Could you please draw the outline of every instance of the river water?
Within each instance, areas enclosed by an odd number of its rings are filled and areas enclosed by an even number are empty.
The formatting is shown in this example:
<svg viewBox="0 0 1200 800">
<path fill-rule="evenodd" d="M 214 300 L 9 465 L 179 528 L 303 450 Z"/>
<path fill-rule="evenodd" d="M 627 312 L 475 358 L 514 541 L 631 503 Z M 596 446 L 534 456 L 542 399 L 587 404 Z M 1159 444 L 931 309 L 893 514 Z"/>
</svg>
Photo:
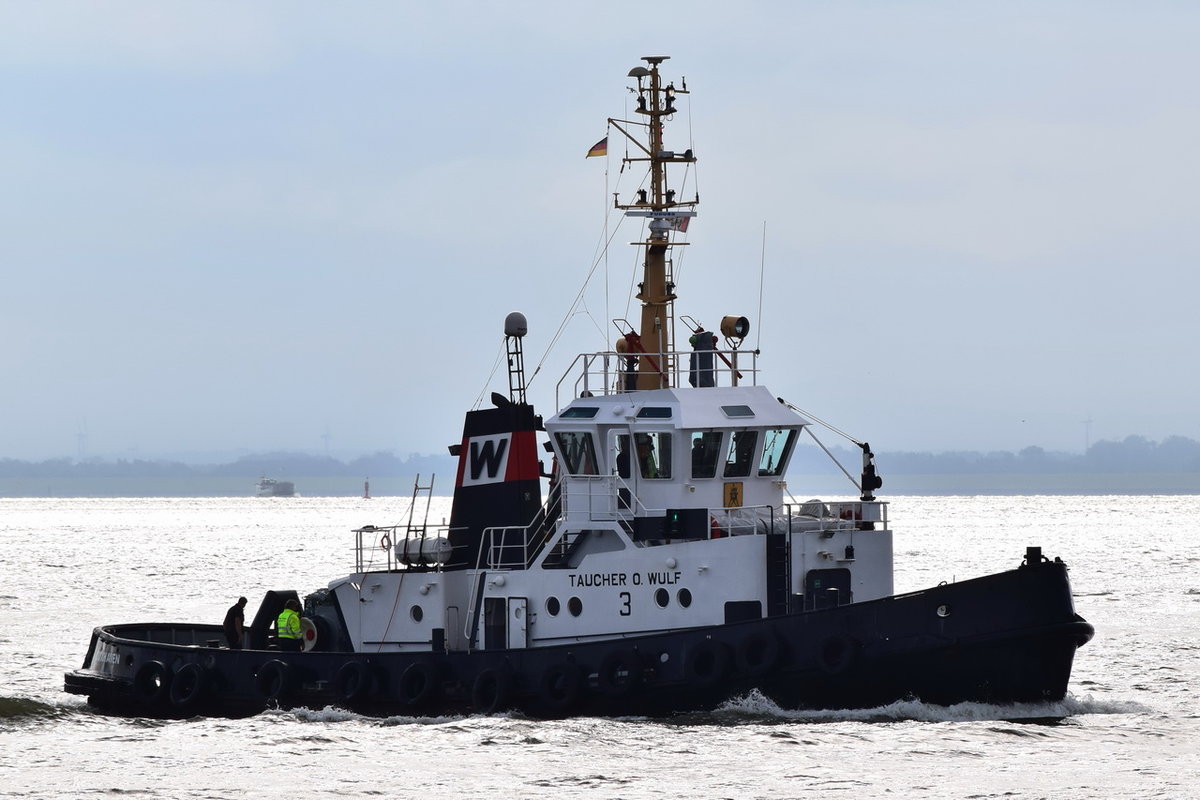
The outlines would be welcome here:
<svg viewBox="0 0 1200 800">
<path fill-rule="evenodd" d="M 783 798 L 1200 798 L 1200 496 L 890 497 L 899 592 L 1015 567 L 1030 544 L 1070 564 L 1078 611 L 1097 627 L 1096 639 L 1078 652 L 1069 697 L 1061 703 L 1011 707 L 966 704 L 947 708 L 907 702 L 852 713 L 781 710 L 759 697 L 745 697 L 716 712 L 665 719 L 575 719 L 545 723 L 516 716 L 375 719 L 338 710 L 274 712 L 243 720 L 152 721 L 101 716 L 62 689 L 62 673 L 81 665 L 92 626 L 111 622 L 220 621 L 226 608 L 243 593 L 254 608 L 266 588 L 311 591 L 354 568 L 352 527 L 404 522 L 406 498 L 0 499 L 0 798 L 458 797 Z M 431 522 L 448 515 L 448 500 L 434 499 Z"/>
</svg>

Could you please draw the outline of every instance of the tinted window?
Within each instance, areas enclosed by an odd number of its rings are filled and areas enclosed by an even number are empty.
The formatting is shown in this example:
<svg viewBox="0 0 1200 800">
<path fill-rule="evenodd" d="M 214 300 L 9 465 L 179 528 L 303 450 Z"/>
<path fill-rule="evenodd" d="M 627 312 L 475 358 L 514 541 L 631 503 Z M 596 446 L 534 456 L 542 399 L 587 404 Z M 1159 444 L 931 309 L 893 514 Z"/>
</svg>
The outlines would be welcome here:
<svg viewBox="0 0 1200 800">
<path fill-rule="evenodd" d="M 641 477 L 649 479 L 667 479 L 671 477 L 671 434 L 664 432 L 634 433 L 637 462 Z"/>
<path fill-rule="evenodd" d="M 691 433 L 691 450 L 692 478 L 715 478 L 720 453 L 722 433 L 718 431 L 699 431 Z"/>
<path fill-rule="evenodd" d="M 724 472 L 724 477 L 744 477 L 749 475 L 755 448 L 757 436 L 757 431 L 735 431 L 731 437 Z"/>
<path fill-rule="evenodd" d="M 586 432 L 561 432 L 556 435 L 557 442 L 564 461 L 563 467 L 567 474 L 576 474 L 593 475 L 598 474 L 597 461 L 592 435 Z"/>
<path fill-rule="evenodd" d="M 766 476 L 777 476 L 783 474 L 797 431 L 793 429 L 777 429 L 765 431 L 763 450 L 759 466 L 759 474 Z"/>
</svg>

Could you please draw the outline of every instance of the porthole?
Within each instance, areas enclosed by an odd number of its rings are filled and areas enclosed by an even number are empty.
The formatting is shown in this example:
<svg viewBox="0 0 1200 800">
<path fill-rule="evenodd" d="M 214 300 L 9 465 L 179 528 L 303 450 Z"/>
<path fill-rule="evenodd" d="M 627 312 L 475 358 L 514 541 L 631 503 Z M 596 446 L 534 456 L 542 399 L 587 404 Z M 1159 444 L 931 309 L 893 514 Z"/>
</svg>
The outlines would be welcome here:
<svg viewBox="0 0 1200 800">
<path fill-rule="evenodd" d="M 670 597 L 669 592 L 664 588 L 659 588 L 655 593 L 655 602 L 659 607 L 664 608 L 668 605 Z"/>
<path fill-rule="evenodd" d="M 423 618 L 423 610 L 421 606 L 417 605 L 413 605 L 410 610 L 410 615 L 413 621 L 419 623 Z"/>
<path fill-rule="evenodd" d="M 692 600 L 692 595 L 689 589 L 685 588 L 680 588 L 677 594 L 677 600 L 680 606 L 684 608 L 690 607 Z"/>
<path fill-rule="evenodd" d="M 951 612 L 950 606 L 944 604 L 938 606 L 936 610 L 937 616 L 944 618 L 949 616 Z"/>
<path fill-rule="evenodd" d="M 552 616 L 557 616 L 561 609 L 560 602 L 557 597 L 549 597 L 546 601 L 546 611 Z"/>
<path fill-rule="evenodd" d="M 577 597 L 571 597 L 568 601 L 568 610 L 572 616 L 577 617 L 582 613 L 582 601 Z"/>
</svg>

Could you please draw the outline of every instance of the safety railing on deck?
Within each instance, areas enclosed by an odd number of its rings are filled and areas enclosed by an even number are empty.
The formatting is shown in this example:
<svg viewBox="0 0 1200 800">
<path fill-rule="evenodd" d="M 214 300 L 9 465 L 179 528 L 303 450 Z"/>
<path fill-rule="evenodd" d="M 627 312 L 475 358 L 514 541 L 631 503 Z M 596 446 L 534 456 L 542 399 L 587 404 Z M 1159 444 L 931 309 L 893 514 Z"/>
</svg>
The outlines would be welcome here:
<svg viewBox="0 0 1200 800">
<path fill-rule="evenodd" d="M 354 530 L 356 537 L 356 572 L 375 570 L 391 571 L 403 568 L 438 569 L 453 565 L 448 537 L 449 527 L 415 528 L 403 526 L 376 526 L 368 525 Z"/>
<path fill-rule="evenodd" d="M 566 399 L 582 396 L 617 394 L 635 390 L 638 374 L 657 373 L 663 377 L 667 387 L 702 386 L 732 386 L 742 384 L 756 384 L 758 372 L 756 351 L 751 350 L 672 351 L 665 353 L 618 353 L 614 351 L 578 354 L 556 385 L 556 407 L 561 408 Z M 697 364 L 692 357 L 697 355 L 701 360 Z M 638 367 L 643 360 L 647 367 Z M 569 398 L 562 395 L 570 391 Z"/>
<path fill-rule="evenodd" d="M 887 511 L 887 503 L 880 501 L 823 501 L 814 499 L 801 503 L 784 505 L 788 522 L 789 532 L 801 529 L 806 520 L 811 522 L 811 528 L 822 531 L 851 530 L 871 530 L 877 527 L 888 528 Z"/>
</svg>

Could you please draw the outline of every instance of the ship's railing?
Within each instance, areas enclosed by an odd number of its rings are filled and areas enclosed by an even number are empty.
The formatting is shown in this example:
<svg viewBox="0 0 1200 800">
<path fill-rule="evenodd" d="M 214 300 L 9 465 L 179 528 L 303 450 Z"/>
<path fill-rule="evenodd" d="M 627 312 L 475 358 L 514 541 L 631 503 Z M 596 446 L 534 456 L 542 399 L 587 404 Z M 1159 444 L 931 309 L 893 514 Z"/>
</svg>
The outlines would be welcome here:
<svg viewBox="0 0 1200 800">
<path fill-rule="evenodd" d="M 489 569 L 510 568 L 518 568 L 528 565 L 533 546 L 529 534 L 532 526 L 510 526 L 484 528 L 479 560 L 481 565 Z"/>
<path fill-rule="evenodd" d="M 617 475 L 597 475 L 591 476 L 573 475 L 570 480 L 564 482 L 562 514 L 569 521 L 581 519 L 602 522 L 627 521 L 637 512 L 644 514 L 648 511 L 633 492 L 628 482 Z"/>
<path fill-rule="evenodd" d="M 355 535 L 356 571 L 381 570 L 390 571 L 403 568 L 413 568 L 438 569 L 449 565 L 451 553 L 448 537 L 448 527 L 402 526 L 378 526 L 368 525 L 354 530 Z M 382 565 L 376 561 L 382 557 Z"/>
<path fill-rule="evenodd" d="M 813 529 L 823 531 L 850 530 L 868 530 L 877 527 L 888 528 L 887 503 L 882 501 L 825 501 L 814 499 L 800 503 L 785 504 L 784 508 L 789 532 Z"/>
<path fill-rule="evenodd" d="M 577 397 L 616 394 L 635 390 L 639 374 L 645 374 L 646 369 L 639 369 L 639 362 L 646 361 L 652 374 L 656 371 L 665 378 L 664 387 L 754 385 L 758 377 L 757 354 L 754 350 L 671 351 L 664 353 L 620 353 L 613 351 L 578 354 L 556 385 L 556 407 L 561 407 L 566 400 Z M 692 356 L 698 356 L 703 359 L 697 365 Z"/>
</svg>

